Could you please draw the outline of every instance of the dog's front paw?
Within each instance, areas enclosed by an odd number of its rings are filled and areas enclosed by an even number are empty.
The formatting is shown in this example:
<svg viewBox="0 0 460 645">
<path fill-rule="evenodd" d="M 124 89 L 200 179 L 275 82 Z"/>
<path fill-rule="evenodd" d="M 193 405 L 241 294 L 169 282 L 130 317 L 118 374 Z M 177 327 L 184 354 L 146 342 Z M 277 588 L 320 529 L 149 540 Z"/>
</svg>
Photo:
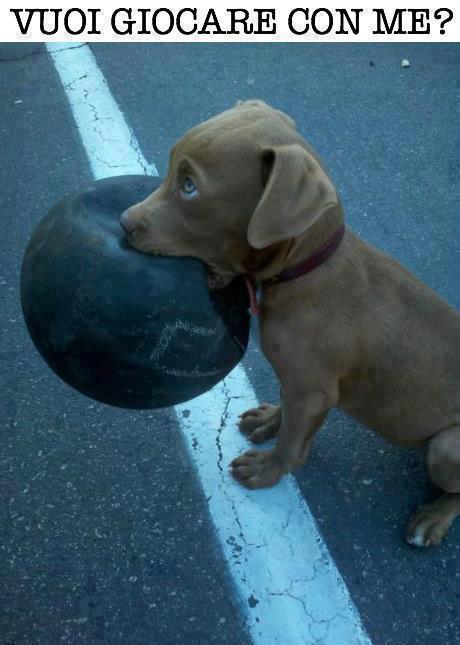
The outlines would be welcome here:
<svg viewBox="0 0 460 645">
<path fill-rule="evenodd" d="M 247 436 L 252 443 L 261 443 L 276 436 L 281 422 L 281 410 L 279 405 L 271 405 L 267 403 L 262 403 L 259 407 L 250 409 L 243 413 L 239 418 L 238 425 L 241 432 Z"/>
<path fill-rule="evenodd" d="M 275 485 L 286 472 L 278 458 L 273 451 L 264 451 L 250 450 L 231 462 L 230 467 L 232 475 L 243 485 L 248 488 L 253 489 L 268 487 Z"/>
<path fill-rule="evenodd" d="M 406 542 L 411 545 L 419 547 L 427 547 L 437 545 L 442 541 L 452 523 L 452 519 L 438 508 L 436 503 L 424 505 L 410 520 L 407 528 L 406 537 Z"/>
</svg>

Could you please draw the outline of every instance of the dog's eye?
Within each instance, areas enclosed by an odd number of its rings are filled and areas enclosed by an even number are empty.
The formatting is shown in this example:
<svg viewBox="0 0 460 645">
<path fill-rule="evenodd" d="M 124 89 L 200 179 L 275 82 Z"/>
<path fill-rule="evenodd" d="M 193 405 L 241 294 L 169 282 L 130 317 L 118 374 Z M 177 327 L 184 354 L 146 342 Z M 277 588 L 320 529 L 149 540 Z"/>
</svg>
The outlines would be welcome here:
<svg viewBox="0 0 460 645">
<path fill-rule="evenodd" d="M 188 199 L 196 197 L 198 195 L 198 191 L 196 186 L 194 182 L 190 177 L 186 177 L 183 182 L 182 186 L 181 191 L 182 196 Z"/>
</svg>

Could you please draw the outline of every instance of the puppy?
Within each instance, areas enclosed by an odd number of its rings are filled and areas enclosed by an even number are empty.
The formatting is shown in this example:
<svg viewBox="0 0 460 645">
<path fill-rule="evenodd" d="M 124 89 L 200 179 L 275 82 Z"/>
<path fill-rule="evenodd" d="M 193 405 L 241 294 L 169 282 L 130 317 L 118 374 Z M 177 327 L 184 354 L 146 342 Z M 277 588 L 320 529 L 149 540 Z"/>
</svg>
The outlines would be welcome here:
<svg viewBox="0 0 460 645">
<path fill-rule="evenodd" d="M 251 489 L 272 486 L 284 475 L 305 462 L 314 436 L 332 407 L 337 406 L 397 445 L 425 447 L 430 478 L 444 492 L 434 503 L 424 506 L 409 522 L 406 541 L 417 546 L 438 545 L 460 510 L 460 316 L 424 284 L 388 256 L 360 239 L 345 224 L 339 196 L 320 158 L 296 130 L 293 120 L 260 101 L 247 101 L 191 129 L 172 148 L 167 178 L 151 196 L 122 213 L 121 223 L 131 245 L 144 253 L 196 257 L 208 264 L 210 288 L 223 287 L 241 273 L 262 289 L 259 317 L 262 350 L 279 377 L 281 405 L 264 404 L 241 415 L 239 426 L 254 444 L 276 436 L 274 450 L 249 450 L 231 463 L 232 474 L 243 485 Z"/>
</svg>

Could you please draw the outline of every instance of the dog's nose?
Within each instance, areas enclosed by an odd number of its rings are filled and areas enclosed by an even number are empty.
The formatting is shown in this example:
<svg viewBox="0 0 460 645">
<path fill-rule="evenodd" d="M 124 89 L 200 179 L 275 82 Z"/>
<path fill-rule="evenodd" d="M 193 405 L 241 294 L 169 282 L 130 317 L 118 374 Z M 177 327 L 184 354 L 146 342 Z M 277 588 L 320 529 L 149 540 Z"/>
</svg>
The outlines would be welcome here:
<svg viewBox="0 0 460 645">
<path fill-rule="evenodd" d="M 128 209 L 121 214 L 120 219 L 120 224 L 123 230 L 127 234 L 132 234 L 137 227 L 134 217 L 130 216 L 130 210 Z"/>
</svg>

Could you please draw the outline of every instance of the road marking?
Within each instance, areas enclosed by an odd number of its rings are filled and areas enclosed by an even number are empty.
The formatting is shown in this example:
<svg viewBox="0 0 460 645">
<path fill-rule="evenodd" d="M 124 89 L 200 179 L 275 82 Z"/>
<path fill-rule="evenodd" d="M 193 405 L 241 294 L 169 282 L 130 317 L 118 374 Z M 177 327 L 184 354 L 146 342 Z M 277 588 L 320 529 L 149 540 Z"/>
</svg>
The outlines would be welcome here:
<svg viewBox="0 0 460 645">
<path fill-rule="evenodd" d="M 92 173 L 95 178 L 100 178 L 124 174 L 147 174 L 159 176 L 154 163 L 148 164 L 143 156 L 133 132 L 126 122 L 122 113 L 111 93 L 104 76 L 99 68 L 89 47 L 79 43 L 50 43 L 45 44 L 51 55 L 67 95 L 82 142 L 88 157 Z"/>
<path fill-rule="evenodd" d="M 239 364 L 228 377 L 209 392 L 174 409 L 190 455 L 197 467 L 212 519 L 239 596 L 251 637 L 255 645 L 302 645 L 312 643 L 331 645 L 370 644 L 354 604 L 293 477 L 287 477 L 273 489 L 250 492 L 237 484 L 226 469 L 235 456 L 248 449 L 248 444 L 234 426 L 237 415 L 258 403 L 243 367 Z M 88 46 L 47 43 L 48 48 L 67 94 L 95 179 L 122 174 L 158 174 L 154 165 L 146 163 L 134 134 L 126 123 Z"/>
</svg>

